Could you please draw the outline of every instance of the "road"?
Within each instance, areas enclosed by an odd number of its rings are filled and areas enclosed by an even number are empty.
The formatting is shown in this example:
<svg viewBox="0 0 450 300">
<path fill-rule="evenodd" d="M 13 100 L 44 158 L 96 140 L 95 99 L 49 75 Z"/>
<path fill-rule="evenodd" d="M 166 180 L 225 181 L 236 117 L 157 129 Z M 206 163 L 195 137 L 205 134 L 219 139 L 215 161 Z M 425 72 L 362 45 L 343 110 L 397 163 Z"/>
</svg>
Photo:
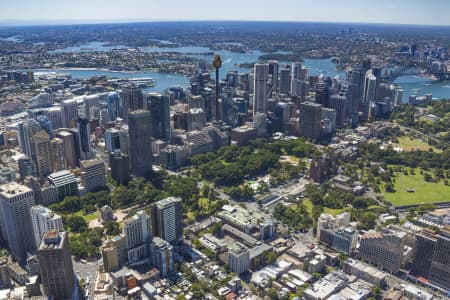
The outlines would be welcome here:
<svg viewBox="0 0 450 300">
<path fill-rule="evenodd" d="M 86 284 L 86 287 L 89 291 L 90 298 L 92 297 L 94 289 L 94 283 L 98 268 L 99 262 L 101 261 L 97 261 L 91 262 L 92 261 L 83 262 L 73 259 L 73 265 L 75 273 L 79 279 L 79 280 L 83 279 Z M 86 295 L 86 291 L 83 291 L 83 295 Z M 89 285 L 87 285 L 87 282 L 89 278 Z"/>
</svg>

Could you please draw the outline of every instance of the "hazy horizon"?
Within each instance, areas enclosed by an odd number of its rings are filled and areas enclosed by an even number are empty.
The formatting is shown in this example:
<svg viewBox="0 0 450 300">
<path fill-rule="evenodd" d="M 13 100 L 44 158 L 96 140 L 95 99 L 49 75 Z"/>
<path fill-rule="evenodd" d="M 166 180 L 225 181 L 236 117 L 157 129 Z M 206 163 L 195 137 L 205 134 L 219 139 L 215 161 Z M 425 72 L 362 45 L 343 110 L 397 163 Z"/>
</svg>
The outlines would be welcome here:
<svg viewBox="0 0 450 300">
<path fill-rule="evenodd" d="M 450 9 L 450 1 L 442 0 L 432 0 L 425 2 L 417 0 L 381 0 L 370 2 L 355 0 L 344 0 L 340 1 L 326 0 L 315 2 L 303 0 L 280 0 L 275 3 L 268 3 L 256 0 L 228 0 L 221 5 L 216 2 L 201 0 L 192 1 L 176 0 L 157 0 L 153 1 L 137 0 L 128 0 L 125 6 L 122 2 L 107 0 L 79 0 L 75 2 L 48 0 L 35 1 L 31 0 L 20 0 L 16 1 L 0 4 L 0 25 L 56 25 L 110 23 L 159 22 L 194 21 L 260 21 L 283 22 L 354 23 L 443 26 L 450 26 L 450 19 L 447 14 Z"/>
</svg>

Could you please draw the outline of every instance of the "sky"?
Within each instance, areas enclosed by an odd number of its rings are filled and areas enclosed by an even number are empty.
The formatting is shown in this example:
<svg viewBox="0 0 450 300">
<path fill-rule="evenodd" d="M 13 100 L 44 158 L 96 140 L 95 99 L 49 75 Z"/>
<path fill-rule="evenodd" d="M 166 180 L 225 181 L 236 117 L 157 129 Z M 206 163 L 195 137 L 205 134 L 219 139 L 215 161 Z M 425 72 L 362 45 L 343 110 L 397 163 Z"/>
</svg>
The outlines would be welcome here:
<svg viewBox="0 0 450 300">
<path fill-rule="evenodd" d="M 222 1 L 212 0 L 0 0 L 0 23 L 81 23 L 119 21 L 200 20 L 235 20 L 300 21 L 351 22 L 376 23 L 443 25 L 450 25 L 450 0 L 444 0 L 226 0 Z"/>
</svg>

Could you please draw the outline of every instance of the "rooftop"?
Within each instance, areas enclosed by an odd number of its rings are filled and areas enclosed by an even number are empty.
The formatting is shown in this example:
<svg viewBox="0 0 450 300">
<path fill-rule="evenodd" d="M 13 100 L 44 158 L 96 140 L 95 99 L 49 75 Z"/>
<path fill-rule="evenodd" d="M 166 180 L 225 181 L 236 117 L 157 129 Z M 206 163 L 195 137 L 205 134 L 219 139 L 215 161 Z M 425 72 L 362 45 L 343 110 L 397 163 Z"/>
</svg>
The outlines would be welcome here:
<svg viewBox="0 0 450 300">
<path fill-rule="evenodd" d="M 61 249 L 62 247 L 63 242 L 66 237 L 65 232 L 60 232 L 56 230 L 52 230 L 45 233 L 42 239 L 39 249 L 39 251 L 45 250 L 56 249 Z"/>
<path fill-rule="evenodd" d="M 5 198 L 11 198 L 16 196 L 17 195 L 29 192 L 33 192 L 32 191 L 29 187 L 13 182 L 9 182 L 11 183 L 4 184 L 0 186 L 0 195 L 4 197 Z"/>
</svg>

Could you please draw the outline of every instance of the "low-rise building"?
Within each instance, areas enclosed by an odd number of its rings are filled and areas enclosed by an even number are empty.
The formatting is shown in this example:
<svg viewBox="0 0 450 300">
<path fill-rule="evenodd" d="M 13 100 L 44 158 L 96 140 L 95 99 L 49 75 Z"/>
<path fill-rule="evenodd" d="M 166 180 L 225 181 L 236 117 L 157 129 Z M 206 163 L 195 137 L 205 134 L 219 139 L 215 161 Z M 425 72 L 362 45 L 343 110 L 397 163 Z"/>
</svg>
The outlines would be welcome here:
<svg viewBox="0 0 450 300">
<path fill-rule="evenodd" d="M 305 299 L 310 300 L 323 300 L 328 298 L 332 295 L 338 292 L 346 286 L 349 280 L 347 276 L 343 273 L 335 271 L 332 271 L 324 277 L 320 279 L 314 283 L 304 290 L 303 294 Z"/>
<path fill-rule="evenodd" d="M 211 234 L 206 233 L 199 240 L 200 244 L 204 247 L 209 249 L 215 253 L 218 254 L 225 252 L 227 250 L 227 246 L 226 242 L 218 238 Z"/>
<path fill-rule="evenodd" d="M 386 273 L 380 271 L 374 267 L 368 265 L 353 259 L 348 258 L 345 262 L 343 268 L 344 272 L 348 274 L 356 276 L 369 283 L 373 284 L 377 286 L 382 287 L 386 286 Z"/>
</svg>

